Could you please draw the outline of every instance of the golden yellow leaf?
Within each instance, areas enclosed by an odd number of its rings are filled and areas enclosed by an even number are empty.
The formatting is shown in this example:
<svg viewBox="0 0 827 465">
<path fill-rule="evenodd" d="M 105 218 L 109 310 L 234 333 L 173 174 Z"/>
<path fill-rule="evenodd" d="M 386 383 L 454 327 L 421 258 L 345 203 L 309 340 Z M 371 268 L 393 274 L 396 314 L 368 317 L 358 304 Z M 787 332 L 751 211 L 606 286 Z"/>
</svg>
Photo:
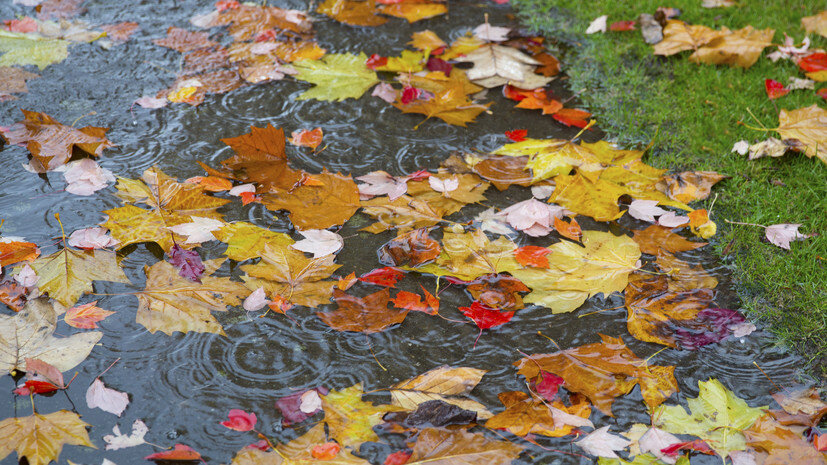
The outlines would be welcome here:
<svg viewBox="0 0 827 465">
<path fill-rule="evenodd" d="M 430 30 L 423 31 L 412 33 L 412 39 L 408 44 L 421 51 L 432 51 L 447 45 L 444 41 L 437 36 L 437 34 Z"/>
<path fill-rule="evenodd" d="M 321 14 L 326 15 L 340 22 L 355 26 L 378 26 L 387 22 L 387 18 L 379 16 L 374 0 L 326 0 L 319 5 L 316 11 Z"/>
<path fill-rule="evenodd" d="M 424 201 L 415 199 L 406 194 L 392 201 L 386 196 L 376 197 L 366 201 L 362 201 L 363 213 L 376 218 L 377 222 L 361 229 L 375 234 L 398 227 L 401 232 L 435 225 L 443 221 L 443 217 L 447 214 L 444 210 L 433 206 Z"/>
<path fill-rule="evenodd" d="M 380 10 L 382 14 L 406 19 L 409 23 L 413 23 L 425 19 L 445 14 L 449 11 L 446 4 L 440 3 L 416 2 L 403 2 L 385 5 L 382 5 Z"/>
<path fill-rule="evenodd" d="M 729 33 L 729 29 L 723 28 L 720 32 L 701 25 L 691 25 L 679 20 L 668 20 L 663 32 L 663 40 L 654 45 L 654 54 L 667 56 L 679 53 L 686 50 L 695 50 L 715 39 Z"/>
<path fill-rule="evenodd" d="M 628 236 L 616 236 L 608 232 L 594 231 L 584 231 L 582 238 L 583 247 L 571 241 L 561 241 L 547 248 L 552 252 L 546 256 L 549 262 L 549 268 L 529 267 L 508 271 L 515 277 L 531 288 L 532 292 L 524 298 L 525 302 L 533 303 L 550 308 L 555 313 L 573 312 L 591 296 L 602 293 L 606 296 L 614 292 L 621 292 L 626 286 L 629 274 L 637 268 L 640 252 L 638 245 Z"/>
<path fill-rule="evenodd" d="M 823 10 L 817 14 L 812 16 L 802 18 L 801 23 L 806 32 L 814 32 L 827 38 L 827 10 Z"/>
<path fill-rule="evenodd" d="M 336 282 L 328 279 L 341 265 L 333 263 L 334 255 L 328 255 L 318 258 L 307 258 L 304 253 L 295 250 L 283 245 L 269 243 L 264 245 L 264 249 L 260 256 L 261 262 L 240 267 L 246 274 L 243 278 L 247 287 L 253 290 L 263 287 L 272 300 L 279 296 L 294 304 L 313 308 L 329 302 L 331 294 Z"/>
<path fill-rule="evenodd" d="M 590 148 L 572 142 L 568 140 L 556 139 L 525 139 L 524 141 L 507 144 L 492 152 L 496 155 L 519 156 L 526 156 L 530 157 L 529 161 L 526 166 L 532 170 L 534 182 L 560 175 L 567 174 L 575 167 L 581 175 L 590 181 L 595 182 L 604 168 L 602 160 Z"/>
<path fill-rule="evenodd" d="M 484 41 L 469 33 L 456 39 L 445 51 L 440 57 L 444 60 L 449 61 L 461 56 L 469 53 L 485 45 Z"/>
<path fill-rule="evenodd" d="M 427 203 L 433 208 L 443 211 L 445 215 L 455 213 L 467 204 L 485 201 L 484 193 L 490 185 L 487 181 L 482 180 L 478 175 L 466 173 L 462 174 L 451 174 L 444 170 L 430 176 L 435 179 L 455 181 L 459 184 L 455 189 L 444 192 L 438 192 L 432 189 L 430 180 L 416 181 L 408 181 L 408 194 L 416 199 Z"/>
<path fill-rule="evenodd" d="M 12 451 L 16 451 L 19 461 L 25 457 L 30 465 L 46 465 L 52 461 L 57 462 L 64 445 L 80 445 L 94 448 L 87 433 L 86 428 L 90 425 L 82 421 L 77 413 L 63 410 L 44 415 L 36 413 L 30 416 L 21 418 L 10 418 L 0 421 L 0 460 L 8 456 Z"/>
<path fill-rule="evenodd" d="M 224 226 L 212 234 L 219 240 L 229 245 L 224 254 L 229 258 L 238 261 L 242 261 L 260 257 L 264 252 L 265 246 L 269 244 L 275 248 L 288 246 L 295 242 L 287 234 L 271 231 L 247 222 L 237 222 Z"/>
<path fill-rule="evenodd" d="M 547 403 L 542 400 L 534 398 L 523 392 L 517 391 L 510 391 L 498 394 L 499 399 L 504 405 L 506 410 L 494 416 L 486 422 L 485 427 L 492 429 L 505 429 L 518 436 L 525 436 L 532 433 L 552 437 L 561 437 L 573 433 L 573 426 L 566 424 L 556 425 L 553 418 L 552 412 Z M 552 402 L 552 406 L 571 415 L 576 415 L 587 420 L 591 412 L 591 407 L 584 397 L 577 395 L 581 402 L 574 403 L 571 407 L 566 406 L 559 400 Z"/>
<path fill-rule="evenodd" d="M 322 405 L 325 415 L 324 422 L 328 425 L 330 437 L 336 440 L 343 447 L 358 447 L 361 443 L 369 441 L 379 441 L 378 437 L 372 428 L 382 422 L 382 416 L 388 412 L 401 411 L 401 408 L 389 405 L 375 405 L 371 402 L 362 401 L 363 390 L 361 384 L 357 384 L 348 388 L 338 391 L 331 391 L 326 395 L 322 396 Z"/>
<path fill-rule="evenodd" d="M 353 455 L 345 448 L 341 448 L 334 458 L 322 461 L 314 457 L 312 453 L 314 446 L 327 442 L 324 425 L 318 424 L 301 436 L 286 444 L 280 444 L 276 446 L 276 450 L 263 451 L 256 448 L 246 447 L 237 453 L 233 459 L 231 465 L 308 465 L 312 463 L 324 463 L 332 465 L 369 465 L 369 462 Z"/>
<path fill-rule="evenodd" d="M 165 261 L 160 261 L 149 267 L 144 267 L 147 277 L 145 289 L 137 293 L 139 308 L 136 315 L 136 321 L 153 333 L 160 331 L 170 335 L 174 332 L 203 332 L 225 334 L 221 326 L 211 313 L 216 311 L 221 312 L 226 311 L 227 305 L 239 305 L 242 297 L 248 295 L 248 290 L 240 283 L 232 281 L 228 278 L 209 276 L 223 263 L 224 259 L 204 261 L 205 270 L 200 283 L 181 277 L 175 267 Z"/>
<path fill-rule="evenodd" d="M 779 116 L 779 125 L 777 131 L 783 139 L 796 139 L 804 145 L 803 152 L 809 157 L 817 156 L 822 162 L 827 163 L 827 111 L 816 105 L 789 111 L 781 110 Z"/>
<path fill-rule="evenodd" d="M 483 275 L 511 271 L 520 268 L 513 255 L 516 245 L 505 237 L 501 236 L 491 242 L 483 231 L 476 229 L 466 232 L 459 225 L 449 228 L 445 228 L 443 233 L 442 250 L 435 262 L 419 266 L 415 270 L 424 273 L 429 273 L 438 276 L 451 276 L 468 281 Z"/>
<path fill-rule="evenodd" d="M 270 210 L 286 210 L 290 212 L 290 220 L 300 230 L 315 229 L 323 229 L 345 223 L 360 207 L 358 189 L 350 176 L 325 172 L 311 176 L 320 184 L 304 184 L 290 191 L 281 190 L 262 195 L 262 203 Z"/>
<path fill-rule="evenodd" d="M 37 284 L 40 290 L 66 306 L 73 306 L 82 295 L 93 291 L 93 281 L 108 281 L 125 283 L 129 282 L 123 271 L 120 267 L 115 253 L 110 251 L 97 249 L 90 251 L 78 250 L 65 247 L 50 255 L 41 257 L 28 263 L 38 275 Z"/>
<path fill-rule="evenodd" d="M 680 259 L 671 254 L 664 253 L 657 256 L 656 262 L 658 266 L 668 276 L 668 289 L 671 291 L 685 291 L 693 289 L 705 288 L 712 289 L 718 285 L 718 280 L 700 265 L 695 265 Z"/>
<path fill-rule="evenodd" d="M 685 203 L 708 198 L 711 192 L 711 188 L 717 183 L 727 177 L 712 171 L 687 171 L 665 176 L 658 182 L 657 187 L 660 191 L 666 194 L 670 198 Z"/>
<path fill-rule="evenodd" d="M 600 179 L 595 182 L 591 182 L 581 174 L 563 175 L 554 177 L 555 189 L 548 200 L 551 203 L 557 203 L 576 213 L 592 217 L 598 221 L 611 221 L 623 216 L 617 204 L 619 197 L 627 193 L 626 189 L 614 183 Z"/>
<path fill-rule="evenodd" d="M 390 392 L 392 399 L 392 404 L 406 410 L 414 411 L 421 403 L 433 400 L 439 400 L 477 413 L 478 419 L 486 419 L 492 416 L 485 406 L 467 397 L 480 381 L 482 377 L 488 371 L 467 367 L 456 367 L 442 366 L 419 375 L 411 379 L 400 382 L 391 387 Z"/>
<path fill-rule="evenodd" d="M 421 113 L 427 118 L 415 126 L 415 128 L 432 117 L 438 118 L 450 124 L 465 127 L 467 123 L 472 122 L 477 116 L 488 108 L 493 103 L 483 104 L 476 104 L 468 99 L 461 84 L 456 83 L 445 90 L 438 93 L 430 100 L 416 100 L 405 105 L 399 101 L 392 104 L 405 113 Z"/>
<path fill-rule="evenodd" d="M 444 92 L 455 87 L 459 84 L 463 88 L 463 93 L 467 95 L 477 93 L 484 88 L 471 82 L 464 71 L 458 68 L 454 67 L 451 71 L 450 75 L 446 77 L 443 73 L 430 73 L 426 76 L 412 75 L 404 75 L 399 77 L 400 81 L 408 85 L 436 94 Z"/>
</svg>

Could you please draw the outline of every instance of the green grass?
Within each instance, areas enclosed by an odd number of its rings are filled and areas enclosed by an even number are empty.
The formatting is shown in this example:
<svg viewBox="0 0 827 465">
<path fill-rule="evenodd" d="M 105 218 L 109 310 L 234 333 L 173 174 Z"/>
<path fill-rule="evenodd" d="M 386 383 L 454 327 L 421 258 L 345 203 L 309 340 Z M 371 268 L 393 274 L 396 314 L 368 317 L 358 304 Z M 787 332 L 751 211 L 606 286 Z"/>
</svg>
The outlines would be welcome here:
<svg viewBox="0 0 827 465">
<path fill-rule="evenodd" d="M 692 64 L 688 59 L 689 52 L 669 57 L 652 56 L 652 47 L 644 43 L 638 31 L 583 35 L 591 20 L 606 13 L 610 22 L 636 19 L 639 13 L 654 13 L 661 0 L 510 0 L 526 24 L 559 45 L 560 56 L 571 90 L 580 92 L 581 103 L 594 114 L 608 138 L 628 147 L 643 147 L 654 138 L 654 146 L 648 161 L 655 166 L 677 170 L 712 170 L 731 176 L 713 189 L 715 200 L 712 219 L 718 224 L 718 235 L 712 239 L 716 251 L 732 269 L 745 313 L 765 323 L 779 337 L 779 343 L 792 347 L 807 359 L 814 370 L 827 374 L 827 195 L 827 165 L 794 152 L 782 158 L 748 161 L 746 157 L 729 152 L 736 141 L 743 139 L 755 142 L 777 134 L 750 129 L 738 122 L 758 126 L 748 109 L 769 129 L 778 126 L 778 109 L 790 110 L 824 102 L 813 91 L 797 90 L 773 102 L 766 97 L 763 79 L 770 78 L 787 83 L 790 76 L 805 77 L 791 61 L 772 62 L 764 57 L 749 69 Z M 775 42 L 781 42 L 785 31 L 799 41 L 804 37 L 799 18 L 817 13 L 812 2 L 801 0 L 767 0 L 724 9 L 703 9 L 700 0 L 674 0 L 669 5 L 683 10 L 680 19 L 694 24 L 735 29 L 747 26 L 776 29 Z M 802 231 L 821 235 L 792 245 L 789 252 L 763 241 L 763 228 L 727 224 L 725 220 L 760 224 L 803 223 Z M 813 48 L 827 48 L 827 40 L 813 36 Z M 708 209 L 713 198 L 701 203 Z"/>
</svg>

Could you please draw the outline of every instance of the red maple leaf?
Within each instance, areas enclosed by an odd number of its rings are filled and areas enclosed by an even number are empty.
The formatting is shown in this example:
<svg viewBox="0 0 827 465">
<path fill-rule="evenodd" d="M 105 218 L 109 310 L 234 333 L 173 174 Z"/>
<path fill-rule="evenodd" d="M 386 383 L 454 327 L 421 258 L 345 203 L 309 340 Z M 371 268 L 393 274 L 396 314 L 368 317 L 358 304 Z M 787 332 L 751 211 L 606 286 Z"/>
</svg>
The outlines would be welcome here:
<svg viewBox="0 0 827 465">
<path fill-rule="evenodd" d="M 806 72 L 816 72 L 824 70 L 827 70 L 827 53 L 819 52 L 807 56 L 800 59 L 798 63 L 799 67 Z"/>
<path fill-rule="evenodd" d="M 394 267 L 384 267 L 375 269 L 361 276 L 358 280 L 365 282 L 382 286 L 395 287 L 395 284 L 404 276 L 404 272 Z"/>
<path fill-rule="evenodd" d="M 487 329 L 507 323 L 513 316 L 515 312 L 504 312 L 484 306 L 475 300 L 470 307 L 460 307 L 459 309 L 462 313 L 473 321 L 481 329 Z"/>
<path fill-rule="evenodd" d="M 514 130 L 505 132 L 506 137 L 515 142 L 520 142 L 526 139 L 527 133 L 527 129 L 518 129 Z"/>
<path fill-rule="evenodd" d="M 517 249 L 515 252 L 515 258 L 518 263 L 524 266 L 531 266 L 541 268 L 548 268 L 549 266 L 548 260 L 546 257 L 551 251 L 545 247 L 533 246 L 525 246 Z"/>
<path fill-rule="evenodd" d="M 784 87 L 783 83 L 770 79 L 765 79 L 765 87 L 767 95 L 769 99 L 775 99 L 783 96 L 790 92 L 790 90 Z"/>
</svg>

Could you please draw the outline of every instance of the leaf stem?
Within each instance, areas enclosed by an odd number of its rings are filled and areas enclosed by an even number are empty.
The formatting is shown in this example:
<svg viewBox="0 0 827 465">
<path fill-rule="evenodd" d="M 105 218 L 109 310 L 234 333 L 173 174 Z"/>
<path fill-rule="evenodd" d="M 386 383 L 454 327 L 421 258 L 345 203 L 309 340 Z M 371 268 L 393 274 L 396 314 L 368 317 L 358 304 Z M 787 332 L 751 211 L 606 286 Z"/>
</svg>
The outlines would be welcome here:
<svg viewBox="0 0 827 465">
<path fill-rule="evenodd" d="M 738 222 L 732 221 L 725 219 L 724 221 L 730 224 L 745 225 L 750 226 L 761 227 L 766 229 L 768 227 L 763 225 L 752 223 Z"/>
</svg>

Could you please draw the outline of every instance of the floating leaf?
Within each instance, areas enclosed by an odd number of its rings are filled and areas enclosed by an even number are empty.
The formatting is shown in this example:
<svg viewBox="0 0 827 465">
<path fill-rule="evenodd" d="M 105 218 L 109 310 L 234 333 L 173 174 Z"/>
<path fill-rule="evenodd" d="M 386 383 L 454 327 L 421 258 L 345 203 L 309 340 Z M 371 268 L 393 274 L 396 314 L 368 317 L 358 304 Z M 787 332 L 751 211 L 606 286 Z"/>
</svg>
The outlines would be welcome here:
<svg viewBox="0 0 827 465">
<path fill-rule="evenodd" d="M 358 55 L 348 54 L 329 54 L 318 60 L 300 60 L 293 63 L 299 74 L 294 75 L 296 79 L 309 82 L 317 86 L 306 91 L 298 97 L 299 100 L 314 99 L 325 101 L 340 101 L 350 98 L 358 99 L 375 84 L 379 82 L 377 75 L 365 65 L 367 58 L 363 52 Z"/>
<path fill-rule="evenodd" d="M 82 294 L 93 292 L 93 281 L 129 282 L 119 264 L 114 252 L 103 250 L 82 251 L 65 247 L 51 255 L 38 258 L 30 263 L 31 268 L 37 273 L 38 279 L 37 284 L 41 291 L 46 292 L 53 298 L 66 306 L 74 305 Z"/>
<path fill-rule="evenodd" d="M 35 33 L 23 33 L 0 30 L 0 50 L 3 54 L 0 58 L 0 66 L 12 66 L 35 65 L 41 70 L 51 64 L 58 63 L 68 58 L 68 41 L 47 38 Z"/>
<path fill-rule="evenodd" d="M 392 399 L 392 405 L 398 406 L 406 410 L 416 410 L 419 405 L 425 402 L 436 400 L 457 406 L 463 409 L 476 412 L 479 419 L 486 419 L 492 416 L 485 406 L 468 398 L 468 395 L 480 381 L 486 371 L 468 367 L 455 367 L 441 366 L 408 380 L 398 383 L 391 387 L 390 392 Z"/>
<path fill-rule="evenodd" d="M 466 232 L 459 226 L 444 229 L 442 250 L 435 262 L 417 267 L 411 270 L 442 276 L 452 276 L 466 281 L 470 281 L 484 275 L 511 271 L 520 268 L 513 256 L 516 245 L 504 237 L 499 237 L 494 241 L 490 241 L 483 231 L 473 230 Z"/>
<path fill-rule="evenodd" d="M 52 461 L 57 462 L 64 445 L 79 445 L 94 448 L 86 430 L 90 425 L 82 421 L 77 413 L 61 410 L 60 411 L 44 415 L 36 413 L 28 417 L 16 418 L 10 418 L 0 421 L 0 459 L 7 457 L 12 451 L 16 451 L 19 460 L 26 458 L 30 465 L 46 465 Z"/>
<path fill-rule="evenodd" d="M 504 405 L 506 410 L 494 416 L 487 421 L 485 427 L 493 429 L 505 429 L 518 436 L 525 436 L 529 434 L 537 434 L 552 437 L 561 437 L 573 433 L 573 425 L 558 420 L 560 416 L 555 417 L 554 410 L 561 411 L 566 414 L 576 416 L 587 422 L 592 409 L 585 397 L 573 395 L 573 404 L 570 408 L 558 400 L 550 405 L 543 401 L 518 391 L 510 391 L 498 394 L 499 399 Z"/>
<path fill-rule="evenodd" d="M 368 334 L 382 331 L 393 325 L 402 323 L 407 315 L 407 310 L 402 311 L 388 308 L 390 298 L 389 289 L 387 288 L 362 298 L 352 296 L 338 289 L 333 289 L 333 296 L 339 307 L 334 311 L 324 313 L 320 312 L 316 315 L 328 325 L 337 330 L 344 331 L 362 332 Z"/>
<path fill-rule="evenodd" d="M 493 441 L 478 433 L 472 433 L 461 430 L 447 430 L 428 428 L 421 431 L 413 447 L 413 451 L 406 465 L 447 465 L 484 463 L 488 465 L 508 465 L 519 456 L 523 449 L 514 443 L 505 441 Z"/>
<path fill-rule="evenodd" d="M 94 329 L 98 327 L 97 322 L 101 321 L 110 315 L 114 314 L 115 312 L 105 310 L 96 306 L 97 300 L 89 303 L 71 308 L 67 310 L 64 316 L 64 321 L 71 326 L 82 329 Z"/>
<path fill-rule="evenodd" d="M 278 301 L 280 297 L 294 304 L 314 308 L 329 301 L 335 282 L 327 279 L 341 266 L 333 263 L 334 255 L 328 255 L 318 258 L 307 258 L 303 253 L 290 249 L 285 246 L 277 246 L 268 244 L 264 246 L 264 250 L 261 254 L 261 261 L 255 264 L 242 266 L 241 269 L 247 274 L 244 278 L 247 287 L 253 290 L 263 287 L 272 301 Z"/>
<path fill-rule="evenodd" d="M 378 26 L 387 22 L 387 18 L 379 16 L 374 0 L 357 1 L 351 0 L 326 0 L 319 5 L 316 11 L 332 18 L 339 22 L 355 26 Z"/>
<path fill-rule="evenodd" d="M 372 428 L 382 422 L 381 418 L 385 413 L 402 410 L 398 407 L 387 405 L 381 405 L 377 406 L 370 402 L 364 402 L 361 398 L 364 393 L 361 384 L 357 384 L 348 388 L 337 391 L 330 391 L 327 395 L 321 396 L 323 409 L 325 413 L 324 422 L 328 425 L 330 437 L 338 441 L 343 447 L 356 446 L 367 441 L 379 441 L 378 437 Z"/>
<path fill-rule="evenodd" d="M 281 191 L 262 195 L 262 202 L 269 210 L 288 210 L 290 214 L 290 220 L 299 229 L 305 230 L 312 229 L 325 229 L 329 227 L 345 223 L 359 209 L 359 192 L 357 187 L 350 176 L 330 173 L 326 171 L 312 177 L 322 185 L 314 185 L 308 184 L 302 185 L 291 191 Z"/>
</svg>

